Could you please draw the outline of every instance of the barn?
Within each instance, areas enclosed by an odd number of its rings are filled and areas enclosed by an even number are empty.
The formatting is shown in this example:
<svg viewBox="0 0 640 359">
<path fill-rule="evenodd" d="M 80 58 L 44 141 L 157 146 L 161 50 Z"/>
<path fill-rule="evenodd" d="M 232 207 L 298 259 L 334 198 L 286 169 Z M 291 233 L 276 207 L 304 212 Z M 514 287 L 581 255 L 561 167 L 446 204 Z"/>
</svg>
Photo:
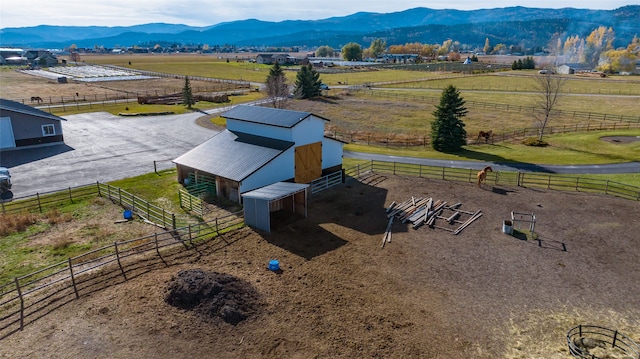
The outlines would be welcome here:
<svg viewBox="0 0 640 359">
<path fill-rule="evenodd" d="M 256 106 L 240 105 L 221 115 L 226 119 L 226 129 L 188 152 L 173 160 L 177 167 L 179 181 L 183 183 L 191 178 L 207 177 L 215 178 L 216 196 L 243 203 L 243 198 L 250 199 L 252 213 L 266 213 L 283 210 L 306 215 L 306 196 L 308 183 L 325 175 L 342 170 L 343 143 L 324 136 L 324 125 L 328 120 L 308 112 L 294 111 Z"/>
<path fill-rule="evenodd" d="M 5 150 L 29 146 L 46 144 L 63 143 L 63 135 L 61 122 L 66 120 L 65 119 L 21 103 L 4 99 L 0 99 L 0 150 Z"/>
</svg>

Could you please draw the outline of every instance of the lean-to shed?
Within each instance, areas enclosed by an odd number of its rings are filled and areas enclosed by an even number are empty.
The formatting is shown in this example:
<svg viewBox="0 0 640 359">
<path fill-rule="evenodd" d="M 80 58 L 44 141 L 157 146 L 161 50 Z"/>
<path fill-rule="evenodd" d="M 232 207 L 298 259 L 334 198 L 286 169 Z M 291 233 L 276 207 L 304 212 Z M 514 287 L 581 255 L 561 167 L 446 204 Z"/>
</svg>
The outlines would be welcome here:
<svg viewBox="0 0 640 359">
<path fill-rule="evenodd" d="M 247 192 L 242 195 L 244 207 L 244 219 L 246 224 L 252 227 L 260 229 L 270 233 L 271 223 L 271 213 L 280 211 L 294 213 L 307 218 L 307 208 L 308 184 L 302 184 L 286 182 L 278 182 L 258 189 Z"/>
</svg>

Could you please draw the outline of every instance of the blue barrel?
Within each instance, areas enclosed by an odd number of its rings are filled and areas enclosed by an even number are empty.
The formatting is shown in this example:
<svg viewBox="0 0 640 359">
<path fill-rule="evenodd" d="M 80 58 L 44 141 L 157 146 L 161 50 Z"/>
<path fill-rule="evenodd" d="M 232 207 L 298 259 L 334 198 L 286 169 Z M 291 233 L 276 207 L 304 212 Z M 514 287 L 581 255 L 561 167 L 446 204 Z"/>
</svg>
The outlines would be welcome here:
<svg viewBox="0 0 640 359">
<path fill-rule="evenodd" d="M 131 210 L 125 210 L 123 214 L 124 218 L 125 219 L 129 220 L 133 218 L 133 214 Z"/>
<path fill-rule="evenodd" d="M 270 260 L 269 263 L 268 269 L 272 271 L 277 271 L 280 269 L 279 265 L 279 261 L 274 259 L 275 260 Z"/>
</svg>

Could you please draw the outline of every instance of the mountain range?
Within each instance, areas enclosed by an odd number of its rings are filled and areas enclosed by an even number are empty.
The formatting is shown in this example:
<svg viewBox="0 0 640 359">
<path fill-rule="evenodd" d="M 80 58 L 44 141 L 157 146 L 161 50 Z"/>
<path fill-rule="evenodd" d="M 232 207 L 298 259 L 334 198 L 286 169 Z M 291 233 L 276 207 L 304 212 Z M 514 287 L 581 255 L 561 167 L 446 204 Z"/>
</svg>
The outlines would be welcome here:
<svg viewBox="0 0 640 359">
<path fill-rule="evenodd" d="M 9 46 L 43 48 L 65 48 L 72 44 L 81 47 L 103 46 L 107 48 L 159 43 L 193 44 L 284 47 L 312 47 L 328 45 L 338 49 L 347 43 L 354 42 L 366 47 L 376 38 L 383 38 L 388 45 L 412 42 L 439 43 L 449 39 L 471 46 L 482 47 L 488 37 L 491 44 L 517 45 L 527 47 L 546 46 L 554 34 L 559 34 L 563 37 L 574 35 L 584 38 L 599 26 L 611 27 L 615 32 L 615 47 L 626 46 L 634 36 L 640 34 L 640 5 L 629 5 L 613 10 L 598 10 L 567 8 L 553 9 L 514 7 L 474 10 L 438 10 L 420 7 L 392 13 L 357 12 L 351 15 L 317 20 L 291 20 L 272 22 L 251 19 L 226 22 L 204 27 L 195 27 L 178 24 L 154 23 L 140 25 L 112 27 L 102 26 L 41 26 L 0 29 L 0 46 Z"/>
</svg>

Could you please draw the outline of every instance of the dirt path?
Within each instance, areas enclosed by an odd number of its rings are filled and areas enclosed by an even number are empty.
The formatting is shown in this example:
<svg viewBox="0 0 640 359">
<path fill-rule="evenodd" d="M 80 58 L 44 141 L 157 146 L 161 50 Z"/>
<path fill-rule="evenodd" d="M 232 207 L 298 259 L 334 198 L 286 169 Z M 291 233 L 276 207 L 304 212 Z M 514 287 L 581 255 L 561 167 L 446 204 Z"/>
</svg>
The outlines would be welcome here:
<svg viewBox="0 0 640 359">
<path fill-rule="evenodd" d="M 413 178 L 379 176 L 370 179 L 375 185 L 352 182 L 312 197 L 309 207 L 309 218 L 281 225 L 268 235 L 245 229 L 212 241 L 195 252 L 167 257 L 167 265 L 150 260 L 149 270 L 64 305 L 0 342 L 0 357 L 24 358 L 47 357 L 171 358 L 175 357 L 266 358 L 569 358 L 565 335 L 570 328 L 579 324 L 595 324 L 617 329 L 640 343 L 640 297 L 636 283 L 640 283 L 640 203 L 605 196 L 489 186 L 479 190 L 475 185 Z M 163 299 L 169 281 L 179 270 L 198 269 L 230 274 L 251 284 L 260 296 L 258 313 L 235 326 L 224 323 L 214 324 L 192 312 L 169 306 Z M 482 210 L 484 215 L 457 236 L 442 230 L 423 228 L 416 230 L 398 223 L 393 226 L 393 240 L 381 250 L 380 245 L 387 222 L 384 208 L 393 201 L 400 202 L 413 196 L 428 196 L 452 202 L 463 202 L 463 210 Z M 539 241 L 525 241 L 502 233 L 501 226 L 511 211 L 536 213 Z M 283 270 L 280 274 L 267 270 L 269 259 L 278 259 Z"/>
</svg>

